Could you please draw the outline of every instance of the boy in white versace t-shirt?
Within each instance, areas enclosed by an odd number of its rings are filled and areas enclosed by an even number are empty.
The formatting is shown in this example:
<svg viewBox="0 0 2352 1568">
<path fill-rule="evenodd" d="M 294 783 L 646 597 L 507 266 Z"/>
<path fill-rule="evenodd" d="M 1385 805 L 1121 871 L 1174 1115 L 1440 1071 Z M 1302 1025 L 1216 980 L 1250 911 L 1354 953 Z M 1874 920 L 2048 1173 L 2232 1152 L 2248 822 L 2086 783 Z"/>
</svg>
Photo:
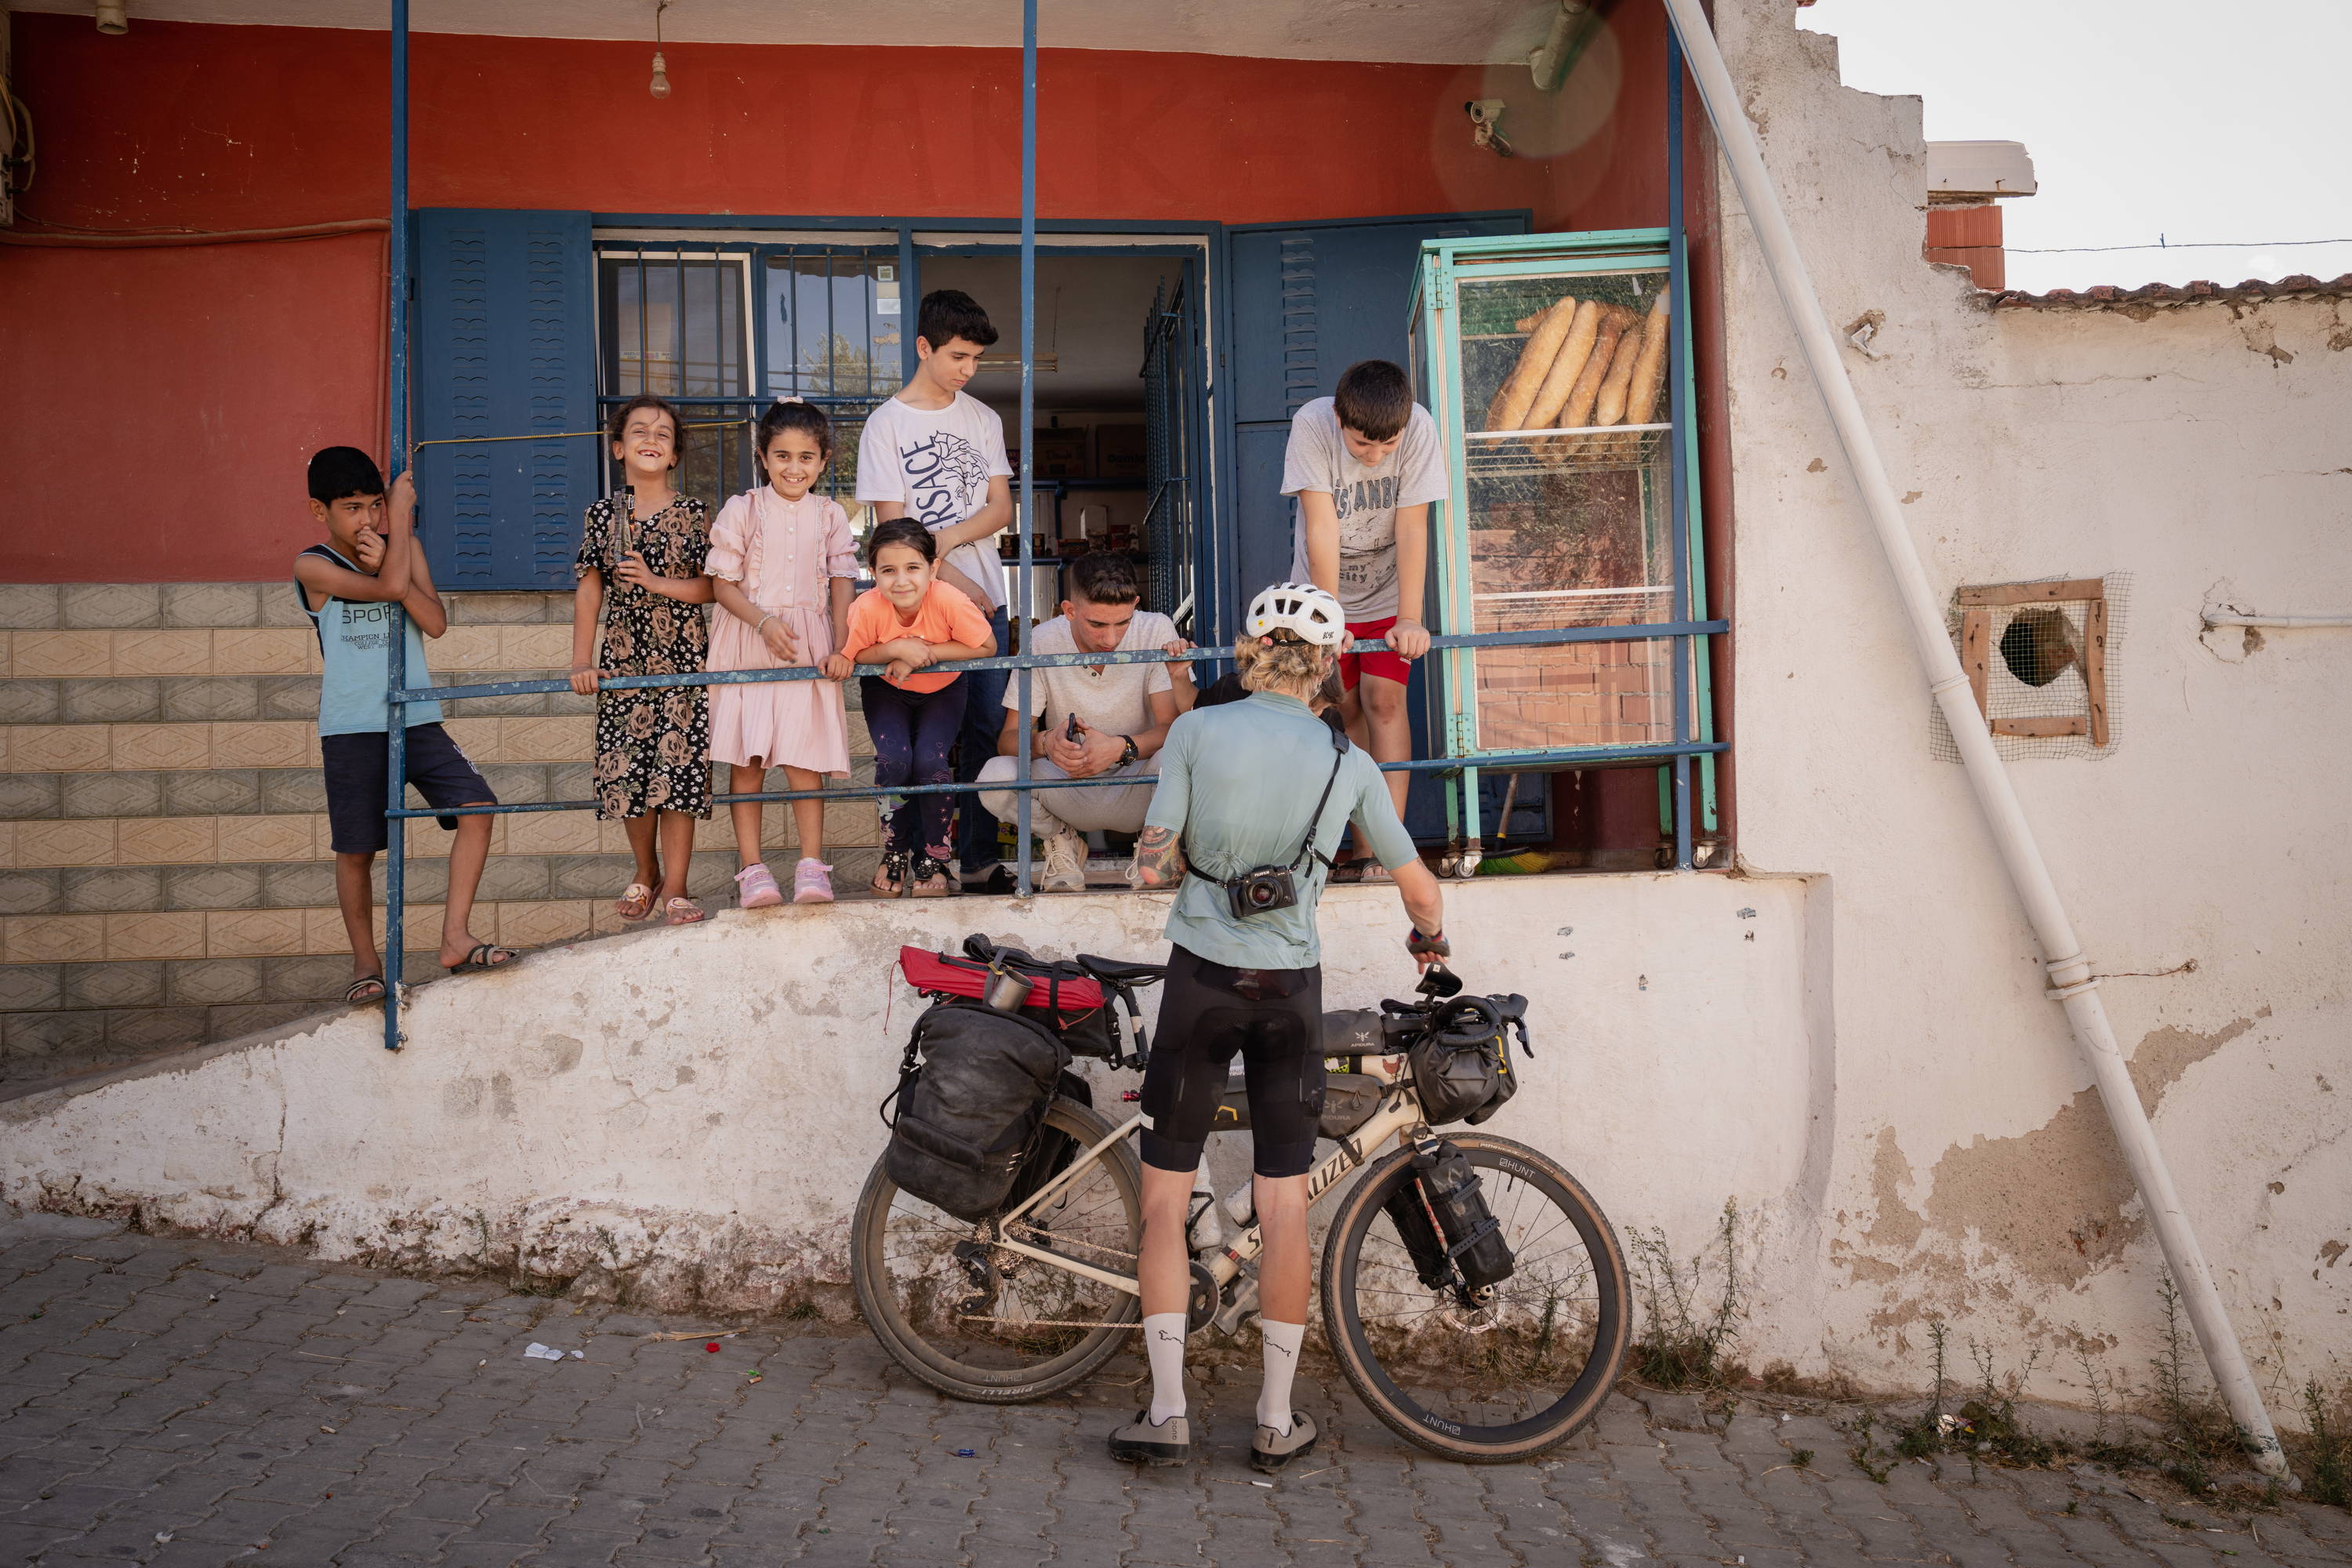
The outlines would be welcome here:
<svg viewBox="0 0 2352 1568">
<path fill-rule="evenodd" d="M 918 319 L 918 369 L 905 387 L 868 416 L 859 444 L 856 499 L 874 504 L 877 521 L 906 516 L 923 522 L 937 541 L 939 579 L 957 587 L 989 614 L 997 647 L 1010 651 L 1003 576 L 993 537 L 1013 521 L 1009 465 L 1002 421 L 992 409 L 961 391 L 999 334 L 977 302 L 961 290 L 940 289 L 923 296 Z M 968 694 L 956 778 L 970 783 L 992 753 L 1008 671 L 969 671 Z M 959 796 L 957 843 L 962 880 L 986 888 L 997 868 L 996 819 L 971 796 Z"/>
</svg>

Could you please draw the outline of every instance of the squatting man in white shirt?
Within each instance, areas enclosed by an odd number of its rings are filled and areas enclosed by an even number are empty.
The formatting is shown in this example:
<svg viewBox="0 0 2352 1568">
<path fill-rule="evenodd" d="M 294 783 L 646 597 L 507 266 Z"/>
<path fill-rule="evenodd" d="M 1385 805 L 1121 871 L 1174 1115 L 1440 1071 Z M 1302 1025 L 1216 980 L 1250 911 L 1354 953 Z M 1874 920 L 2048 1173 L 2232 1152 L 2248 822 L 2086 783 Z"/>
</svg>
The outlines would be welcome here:
<svg viewBox="0 0 2352 1568">
<path fill-rule="evenodd" d="M 1008 683 L 996 752 L 977 775 L 982 784 L 1009 783 L 1017 777 L 1019 750 L 1026 739 L 1034 780 L 1103 778 L 1102 788 L 1042 790 L 1032 794 L 1032 826 L 1048 834 L 1040 886 L 1043 891 L 1084 891 L 1087 831 L 1139 832 L 1142 828 L 1158 773 L 1158 754 L 1176 717 L 1192 708 L 1195 691 L 1188 662 L 1045 666 L 1032 671 L 1033 730 L 1022 734 L 1018 680 Z M 1069 596 L 1060 603 L 1061 616 L 1034 628 L 1028 649 L 1038 654 L 1191 651 L 1168 616 L 1138 608 L 1140 595 L 1133 563 L 1122 554 L 1081 555 L 1065 570 Z M 1016 822 L 1019 791 L 982 789 L 978 800 L 1000 822 Z"/>
</svg>

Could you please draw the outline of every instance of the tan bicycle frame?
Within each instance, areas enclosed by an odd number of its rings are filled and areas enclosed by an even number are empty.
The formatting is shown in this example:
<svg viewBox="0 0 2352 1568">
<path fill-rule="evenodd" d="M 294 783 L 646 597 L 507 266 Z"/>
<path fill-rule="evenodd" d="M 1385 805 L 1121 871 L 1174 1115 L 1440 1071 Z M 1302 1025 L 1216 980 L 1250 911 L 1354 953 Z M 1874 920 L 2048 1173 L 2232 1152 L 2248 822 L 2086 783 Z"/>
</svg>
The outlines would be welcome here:
<svg viewBox="0 0 2352 1568">
<path fill-rule="evenodd" d="M 1339 1150 L 1308 1173 L 1308 1208 L 1349 1173 L 1369 1163 L 1390 1140 L 1421 1126 L 1423 1120 L 1417 1098 L 1409 1086 L 1392 1088 L 1375 1112 L 1358 1130 L 1339 1140 Z M 1132 1134 L 1144 1121 L 1139 1112 L 1073 1162 L 1069 1167 L 999 1220 L 999 1236 L 991 1245 L 1101 1283 L 1135 1297 L 1141 1293 L 1138 1279 L 1073 1260 L 1057 1253 L 1010 1239 L 1003 1233 L 1028 1212 L 1047 1201 L 1094 1164 L 1109 1147 Z M 1219 1248 L 1206 1267 L 1220 1288 L 1232 1282 L 1263 1250 L 1260 1226 L 1253 1223 L 1232 1243 Z"/>
</svg>

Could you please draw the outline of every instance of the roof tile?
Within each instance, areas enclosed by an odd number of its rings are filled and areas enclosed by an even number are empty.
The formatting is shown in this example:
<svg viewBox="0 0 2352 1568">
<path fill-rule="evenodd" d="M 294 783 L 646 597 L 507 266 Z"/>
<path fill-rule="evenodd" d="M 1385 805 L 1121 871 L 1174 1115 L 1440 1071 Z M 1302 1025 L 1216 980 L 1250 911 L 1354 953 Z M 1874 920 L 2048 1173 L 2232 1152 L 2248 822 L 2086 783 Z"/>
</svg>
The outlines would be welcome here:
<svg viewBox="0 0 2352 1568">
<path fill-rule="evenodd" d="M 2142 308 L 2166 308 L 2205 301 L 2352 297 L 2352 272 L 2326 281 L 2301 273 L 2273 281 L 2248 279 L 2228 287 L 2210 280 L 2195 280 L 2183 285 L 2152 283 L 2128 289 L 2111 284 L 2079 290 L 2060 289 L 2040 293 L 2009 289 L 1990 295 L 1989 306 L 2002 310 L 2135 310 Z"/>
</svg>

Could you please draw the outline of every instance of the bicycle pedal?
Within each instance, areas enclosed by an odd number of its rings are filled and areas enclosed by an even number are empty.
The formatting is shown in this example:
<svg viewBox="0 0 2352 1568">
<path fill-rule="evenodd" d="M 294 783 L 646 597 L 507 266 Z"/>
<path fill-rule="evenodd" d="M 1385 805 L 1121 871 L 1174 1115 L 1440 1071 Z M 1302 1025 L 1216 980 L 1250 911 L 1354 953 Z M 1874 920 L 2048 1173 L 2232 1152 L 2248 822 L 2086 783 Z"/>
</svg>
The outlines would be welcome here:
<svg viewBox="0 0 2352 1568">
<path fill-rule="evenodd" d="M 1211 1317 L 1211 1323 L 1226 1335 L 1235 1334 L 1244 1318 L 1258 1315 L 1258 1280 L 1253 1274 L 1241 1281 L 1233 1300 L 1220 1307 Z"/>
</svg>

